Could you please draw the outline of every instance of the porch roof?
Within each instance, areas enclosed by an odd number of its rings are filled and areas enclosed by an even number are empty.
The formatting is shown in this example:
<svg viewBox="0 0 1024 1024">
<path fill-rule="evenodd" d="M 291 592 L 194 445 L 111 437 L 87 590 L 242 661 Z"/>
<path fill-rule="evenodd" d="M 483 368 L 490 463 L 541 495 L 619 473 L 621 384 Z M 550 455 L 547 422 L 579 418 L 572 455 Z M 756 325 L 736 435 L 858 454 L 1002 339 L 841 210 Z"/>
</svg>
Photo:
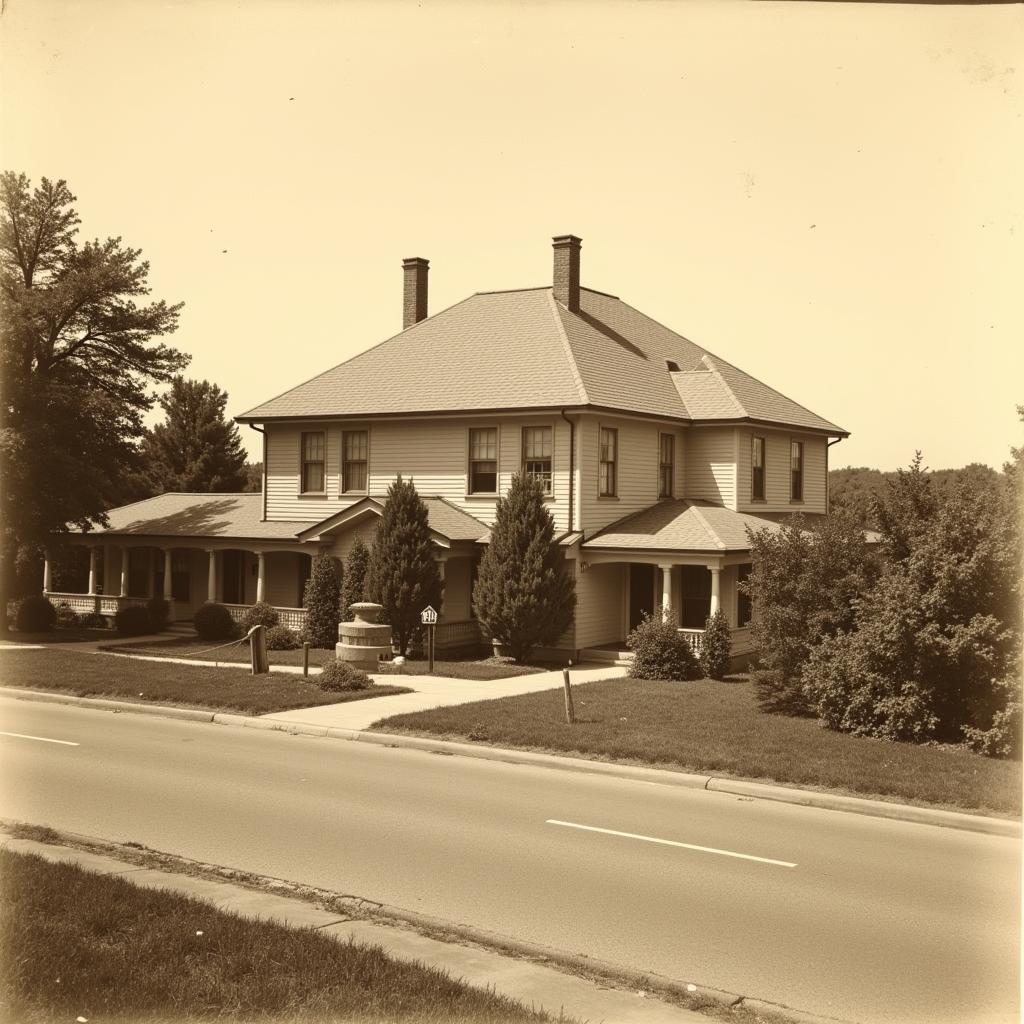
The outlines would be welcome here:
<svg viewBox="0 0 1024 1024">
<path fill-rule="evenodd" d="M 614 550 L 677 551 L 711 553 L 748 550 L 750 546 L 746 531 L 748 527 L 752 530 L 768 529 L 773 532 L 781 528 L 779 524 L 767 519 L 733 510 L 701 500 L 676 499 L 659 502 L 609 525 L 583 543 L 582 548 L 593 550 Z"/>
</svg>

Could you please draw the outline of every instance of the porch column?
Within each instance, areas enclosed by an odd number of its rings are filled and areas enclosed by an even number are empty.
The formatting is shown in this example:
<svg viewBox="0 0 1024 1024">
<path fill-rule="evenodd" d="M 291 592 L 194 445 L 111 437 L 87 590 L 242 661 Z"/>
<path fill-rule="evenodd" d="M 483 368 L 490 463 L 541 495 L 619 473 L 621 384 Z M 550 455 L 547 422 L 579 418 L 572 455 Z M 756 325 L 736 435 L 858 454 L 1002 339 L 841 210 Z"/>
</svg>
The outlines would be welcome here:
<svg viewBox="0 0 1024 1024">
<path fill-rule="evenodd" d="M 89 562 L 88 593 L 94 596 L 97 592 L 97 565 L 99 548 L 96 546 L 90 546 L 89 551 Z"/>
<path fill-rule="evenodd" d="M 256 599 L 257 603 L 264 601 L 265 591 L 265 583 L 266 557 L 264 551 L 257 552 L 258 562 L 258 572 L 256 594 Z"/>
<path fill-rule="evenodd" d="M 130 549 L 126 546 L 122 546 L 121 572 L 120 587 L 120 596 L 123 598 L 128 596 L 129 580 L 129 563 Z"/>
<path fill-rule="evenodd" d="M 216 600 L 216 549 L 208 549 L 208 571 L 207 594 L 207 602 L 213 602 Z"/>
<path fill-rule="evenodd" d="M 155 597 L 156 565 L 157 549 L 151 548 L 148 562 L 147 579 L 147 596 L 151 599 Z"/>
<path fill-rule="evenodd" d="M 662 573 L 662 616 L 665 621 L 669 621 L 672 598 L 672 564 L 664 564 L 659 566 Z"/>
<path fill-rule="evenodd" d="M 720 605 L 720 568 L 716 566 L 709 566 L 711 580 L 710 615 L 714 616 L 719 609 Z"/>
<path fill-rule="evenodd" d="M 44 551 L 43 587 L 43 593 L 49 593 L 52 589 L 52 571 L 50 553 L 48 549 Z"/>
<path fill-rule="evenodd" d="M 173 599 L 172 578 L 172 550 L 167 547 L 164 551 L 163 599 L 170 603 Z"/>
</svg>

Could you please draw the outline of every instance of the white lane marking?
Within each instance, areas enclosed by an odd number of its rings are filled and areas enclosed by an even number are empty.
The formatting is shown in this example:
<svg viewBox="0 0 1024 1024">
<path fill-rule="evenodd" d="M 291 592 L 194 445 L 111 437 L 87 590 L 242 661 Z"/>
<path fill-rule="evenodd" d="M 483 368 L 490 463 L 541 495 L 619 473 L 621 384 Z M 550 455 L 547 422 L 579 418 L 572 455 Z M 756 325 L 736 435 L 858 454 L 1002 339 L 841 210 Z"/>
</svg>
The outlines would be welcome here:
<svg viewBox="0 0 1024 1024">
<path fill-rule="evenodd" d="M 620 831 L 552 819 L 547 819 L 547 824 L 622 837 L 663 845 L 688 849 L 790 868 L 795 868 L 798 864 L 783 861 L 714 848 Z"/>
<path fill-rule="evenodd" d="M 8 732 L 0 731 L 0 735 L 33 740 L 58 744 L 74 746 L 80 746 L 77 742 L 66 741 L 62 740 Z"/>
</svg>

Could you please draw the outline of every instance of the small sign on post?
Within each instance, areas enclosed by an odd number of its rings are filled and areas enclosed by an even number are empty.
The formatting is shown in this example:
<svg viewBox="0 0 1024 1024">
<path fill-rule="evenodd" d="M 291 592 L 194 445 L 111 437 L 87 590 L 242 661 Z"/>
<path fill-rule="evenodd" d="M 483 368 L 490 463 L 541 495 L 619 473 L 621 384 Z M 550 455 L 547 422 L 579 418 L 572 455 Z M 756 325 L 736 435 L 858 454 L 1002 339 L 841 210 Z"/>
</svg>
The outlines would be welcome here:
<svg viewBox="0 0 1024 1024">
<path fill-rule="evenodd" d="M 427 627 L 428 671 L 432 675 L 434 668 L 434 631 L 438 617 L 438 613 L 433 607 L 428 605 L 421 613 L 421 623 Z"/>
</svg>

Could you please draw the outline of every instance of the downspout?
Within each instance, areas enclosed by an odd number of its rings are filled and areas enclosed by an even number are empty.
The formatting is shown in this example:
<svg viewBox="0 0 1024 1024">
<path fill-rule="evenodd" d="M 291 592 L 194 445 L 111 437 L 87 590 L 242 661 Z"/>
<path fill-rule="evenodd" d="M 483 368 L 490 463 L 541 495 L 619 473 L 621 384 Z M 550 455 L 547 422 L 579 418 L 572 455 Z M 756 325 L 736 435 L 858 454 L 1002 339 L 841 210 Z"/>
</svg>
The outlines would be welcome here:
<svg viewBox="0 0 1024 1024">
<path fill-rule="evenodd" d="M 266 485 L 267 465 L 267 442 L 265 429 L 250 423 L 250 428 L 258 432 L 262 435 L 262 463 L 263 467 L 261 487 L 262 493 L 262 517 L 261 521 L 267 522 L 267 489 Z"/>
<path fill-rule="evenodd" d="M 570 428 L 570 450 L 569 483 L 568 524 L 568 532 L 573 533 L 574 515 L 574 503 L 575 481 L 574 465 L 575 445 L 575 424 L 567 417 L 564 407 L 561 411 L 561 416 L 568 424 Z"/>
<path fill-rule="evenodd" d="M 840 437 L 826 443 L 826 515 L 830 514 L 830 496 L 829 473 L 829 453 L 828 449 L 833 445 L 838 443 L 845 438 Z"/>
</svg>

